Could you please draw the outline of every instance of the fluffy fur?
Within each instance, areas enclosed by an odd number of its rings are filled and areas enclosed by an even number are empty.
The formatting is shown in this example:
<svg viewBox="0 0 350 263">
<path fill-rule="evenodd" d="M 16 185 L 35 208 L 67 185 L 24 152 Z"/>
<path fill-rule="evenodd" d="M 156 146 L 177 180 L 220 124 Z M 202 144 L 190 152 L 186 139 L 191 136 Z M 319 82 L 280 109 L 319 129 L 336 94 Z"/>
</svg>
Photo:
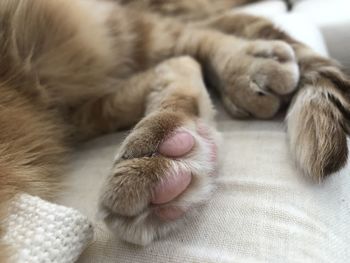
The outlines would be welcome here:
<svg viewBox="0 0 350 263">
<path fill-rule="evenodd" d="M 1 218 L 5 216 L 9 200 L 18 192 L 26 192 L 44 197 L 52 195 L 62 172 L 61 166 L 69 149 L 75 142 L 136 125 L 121 148 L 100 199 L 100 209 L 109 226 L 118 228 L 124 239 L 145 244 L 180 225 L 187 217 L 171 222 L 165 222 L 155 218 L 149 203 L 153 187 L 169 174 L 175 174 L 177 169 L 190 169 L 193 175 L 192 182 L 182 195 L 164 206 L 187 206 L 193 208 L 207 200 L 215 181 L 211 174 L 215 166 L 210 160 L 210 147 L 217 147 L 217 136 L 212 124 L 213 111 L 197 61 L 200 63 L 209 84 L 217 89 L 227 110 L 235 117 L 271 118 L 294 97 L 287 119 L 290 148 L 299 168 L 306 174 L 319 180 L 341 168 L 347 160 L 346 134 L 348 130 L 349 104 L 349 81 L 335 62 L 320 56 L 276 28 L 267 19 L 241 14 L 218 14 L 235 5 L 248 1 L 221 0 L 213 2 L 208 0 L 182 1 L 131 0 L 127 1 L 69 0 L 1 0 L 0 5 L 0 175 Z M 184 129 L 190 132 L 196 140 L 197 146 L 190 155 L 177 159 L 157 155 L 157 148 L 168 135 L 179 129 Z M 6 245 L 0 247 L 0 255 L 6 259 Z M 150 13 L 140 12 L 139 8 L 148 9 Z M 195 23 L 181 23 L 195 18 Z M 204 21 L 199 18 L 214 16 Z M 183 55 L 192 57 L 174 58 Z"/>
</svg>

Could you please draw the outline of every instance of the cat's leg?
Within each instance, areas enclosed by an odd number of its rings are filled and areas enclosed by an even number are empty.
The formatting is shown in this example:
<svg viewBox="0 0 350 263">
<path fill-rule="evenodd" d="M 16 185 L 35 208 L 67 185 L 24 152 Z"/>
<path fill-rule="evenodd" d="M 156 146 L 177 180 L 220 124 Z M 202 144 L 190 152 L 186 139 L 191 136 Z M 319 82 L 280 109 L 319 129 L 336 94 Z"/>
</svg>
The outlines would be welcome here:
<svg viewBox="0 0 350 263">
<path fill-rule="evenodd" d="M 350 100 L 350 80 L 335 61 L 320 55 L 307 46 L 296 40 L 275 26 L 267 19 L 244 14 L 233 14 L 211 19 L 200 26 L 215 28 L 225 33 L 258 41 L 265 39 L 273 45 L 278 40 L 289 44 L 292 48 L 299 66 L 301 78 L 299 84 L 299 90 L 294 98 L 287 115 L 287 123 L 290 148 L 299 168 L 307 175 L 319 181 L 328 175 L 337 171 L 345 165 L 348 155 L 346 136 L 349 132 Z M 231 90 L 223 91 L 225 97 Z M 281 80 L 281 85 L 285 84 Z"/>
<path fill-rule="evenodd" d="M 210 79 L 213 85 L 224 91 L 223 96 L 226 105 L 231 108 L 231 113 L 238 117 L 251 116 L 261 118 L 269 118 L 274 116 L 287 96 L 295 91 L 299 78 L 299 70 L 294 52 L 291 46 L 283 41 L 249 40 L 221 33 L 216 30 L 178 23 L 174 20 L 161 18 L 150 15 L 144 15 L 133 21 L 129 31 L 138 36 L 136 40 L 134 54 L 135 64 L 140 65 L 146 68 L 170 57 L 181 55 L 190 55 L 201 63 L 206 78 Z M 111 13 L 113 24 L 120 25 L 126 18 L 113 16 L 120 7 L 116 7 L 116 11 Z M 133 10 L 123 9 L 123 15 L 134 17 Z"/>
<path fill-rule="evenodd" d="M 72 108 L 68 115 L 67 113 L 69 123 L 74 127 L 74 136 L 77 141 L 83 141 L 105 134 L 132 127 L 145 116 L 146 107 L 148 94 L 151 92 L 152 85 L 157 75 L 154 68 L 147 69 L 148 70 L 135 74 L 129 78 L 112 82 L 113 88 L 110 92 L 104 93 L 100 96 L 94 97 Z"/>
<path fill-rule="evenodd" d="M 102 189 L 99 204 L 100 213 L 111 230 L 125 240 L 130 242 L 144 245 L 178 227 L 194 212 L 196 207 L 209 199 L 214 188 L 218 135 L 213 125 L 213 117 L 214 113 L 210 99 L 204 85 L 199 64 L 190 57 L 179 57 L 163 62 L 154 69 L 152 82 L 148 82 L 149 87 L 144 99 L 145 116 L 134 128 L 121 146 L 115 160 L 114 165 Z"/>
<path fill-rule="evenodd" d="M 149 86 L 147 80 L 152 79 L 147 69 L 168 58 L 181 55 L 190 55 L 196 59 L 202 64 L 206 77 L 211 79 L 214 85 L 223 90 L 229 90 L 230 94 L 222 97 L 227 105 L 236 111 L 230 111 L 237 116 L 251 116 L 263 118 L 268 118 L 275 115 L 283 101 L 280 95 L 285 95 L 294 91 L 300 77 L 293 50 L 289 45 L 281 41 L 251 41 L 223 34 L 214 30 L 202 29 L 192 26 L 184 25 L 171 19 L 166 19 L 147 14 L 141 15 L 132 10 L 117 5 L 108 8 L 108 21 L 111 32 L 111 41 L 119 44 L 114 46 L 111 55 L 118 54 L 115 60 L 129 61 L 118 66 L 123 72 L 124 64 L 133 66 L 134 71 L 146 70 L 144 73 L 139 73 L 130 78 L 123 77 L 126 81 L 122 80 L 117 76 L 118 80 L 109 93 L 88 100 L 84 104 L 72 108 L 76 111 L 71 115 L 76 126 L 81 127 L 81 134 L 91 131 L 89 137 L 121 128 L 128 127 L 135 123 L 142 117 L 143 93 L 141 86 Z M 119 28 L 128 21 L 127 29 Z M 234 104 L 229 98 L 235 98 Z M 129 43 L 124 40 L 132 38 Z M 122 57 L 124 53 L 130 56 Z M 130 109 L 126 115 L 125 109 Z M 130 21 L 129 17 L 136 18 Z M 125 45 L 129 48 L 120 48 Z M 123 99 L 126 95 L 127 99 Z"/>
</svg>

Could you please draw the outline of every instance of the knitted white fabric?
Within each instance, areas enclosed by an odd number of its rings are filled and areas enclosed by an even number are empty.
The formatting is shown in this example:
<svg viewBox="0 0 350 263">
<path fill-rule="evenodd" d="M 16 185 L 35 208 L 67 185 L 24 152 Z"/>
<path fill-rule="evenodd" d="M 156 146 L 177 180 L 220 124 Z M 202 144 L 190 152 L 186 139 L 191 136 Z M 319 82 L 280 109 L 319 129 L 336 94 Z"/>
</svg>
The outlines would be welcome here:
<svg viewBox="0 0 350 263">
<path fill-rule="evenodd" d="M 81 253 L 93 238 L 93 228 L 87 218 L 74 209 L 69 208 L 50 203 L 39 198 L 24 194 L 16 198 L 10 208 L 10 214 L 6 220 L 7 228 L 7 232 L 4 237 L 5 242 L 14 248 L 14 261 L 20 263 L 68 263 L 75 262 Z"/>
</svg>

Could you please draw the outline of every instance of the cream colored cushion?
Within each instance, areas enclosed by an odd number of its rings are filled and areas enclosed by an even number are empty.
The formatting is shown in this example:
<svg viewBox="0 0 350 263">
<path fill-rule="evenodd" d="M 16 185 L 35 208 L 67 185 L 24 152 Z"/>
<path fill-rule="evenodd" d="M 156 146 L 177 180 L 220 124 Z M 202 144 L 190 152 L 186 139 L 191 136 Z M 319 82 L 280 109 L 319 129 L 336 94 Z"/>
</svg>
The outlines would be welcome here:
<svg viewBox="0 0 350 263">
<path fill-rule="evenodd" d="M 350 53 L 349 49 L 350 37 L 350 0 L 300 0 L 295 3 L 292 13 L 302 15 L 319 27 L 325 39 L 329 52 L 330 56 L 336 59 L 344 65 L 350 74 Z"/>
<path fill-rule="evenodd" d="M 296 170 L 290 158 L 286 145 L 286 136 L 282 123 L 278 121 L 261 122 L 255 121 L 234 121 L 220 117 L 219 126 L 224 138 L 222 166 L 219 181 L 219 189 L 210 202 L 201 209 L 197 217 L 184 228 L 145 248 L 128 245 L 114 238 L 101 222 L 96 221 L 95 229 L 96 235 L 94 244 L 81 256 L 80 263 L 112 262 L 285 262 L 346 262 L 350 255 L 350 237 L 348 233 L 350 229 L 350 186 L 349 169 L 344 170 L 321 184 L 315 184 L 302 177 Z M 99 188 L 112 163 L 114 152 L 124 136 L 120 134 L 114 134 L 94 141 L 83 146 L 72 161 L 70 180 L 73 184 L 71 190 L 63 197 L 63 203 L 77 208 L 94 220 L 96 209 L 96 201 Z"/>
</svg>

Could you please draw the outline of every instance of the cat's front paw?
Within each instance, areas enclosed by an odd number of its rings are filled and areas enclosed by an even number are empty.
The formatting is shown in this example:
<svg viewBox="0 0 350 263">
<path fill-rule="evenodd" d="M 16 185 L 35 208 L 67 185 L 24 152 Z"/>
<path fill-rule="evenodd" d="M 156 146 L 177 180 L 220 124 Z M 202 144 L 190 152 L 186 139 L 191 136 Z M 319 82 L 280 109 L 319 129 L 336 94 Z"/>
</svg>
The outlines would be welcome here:
<svg viewBox="0 0 350 263">
<path fill-rule="evenodd" d="M 138 124 L 125 141 L 120 150 L 111 173 L 107 180 L 101 193 L 99 205 L 100 213 L 109 228 L 122 239 L 135 244 L 145 245 L 158 238 L 163 236 L 170 231 L 181 226 L 197 207 L 209 199 L 214 187 L 217 158 L 218 133 L 199 119 L 190 121 L 177 113 L 164 111 L 152 114 Z"/>
<path fill-rule="evenodd" d="M 230 41 L 224 42 L 221 49 L 218 49 L 212 71 L 212 84 L 218 86 L 226 109 L 235 117 L 253 117 L 265 119 L 273 117 L 279 110 L 284 101 L 290 99 L 290 95 L 296 90 L 300 76 L 298 64 L 293 50 L 291 46 L 283 41 L 269 40 L 257 40 L 255 41 L 242 41 L 241 45 L 230 44 Z"/>
</svg>

